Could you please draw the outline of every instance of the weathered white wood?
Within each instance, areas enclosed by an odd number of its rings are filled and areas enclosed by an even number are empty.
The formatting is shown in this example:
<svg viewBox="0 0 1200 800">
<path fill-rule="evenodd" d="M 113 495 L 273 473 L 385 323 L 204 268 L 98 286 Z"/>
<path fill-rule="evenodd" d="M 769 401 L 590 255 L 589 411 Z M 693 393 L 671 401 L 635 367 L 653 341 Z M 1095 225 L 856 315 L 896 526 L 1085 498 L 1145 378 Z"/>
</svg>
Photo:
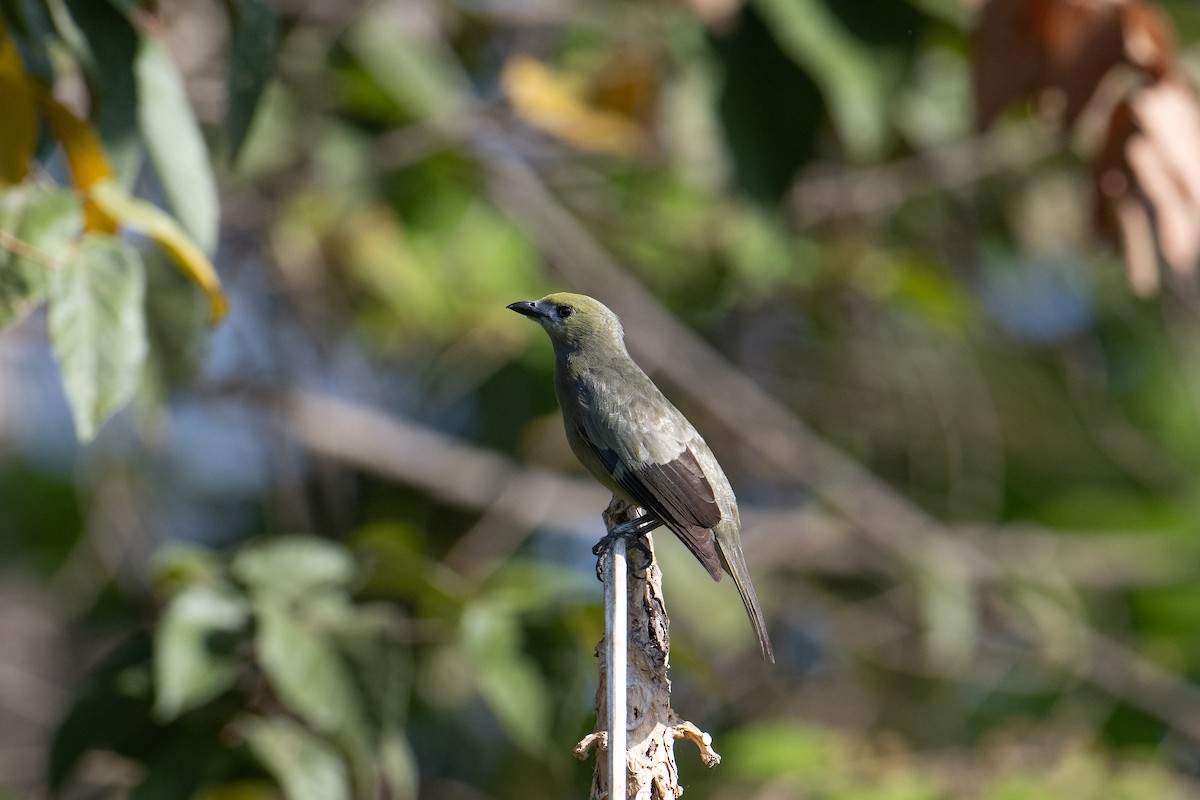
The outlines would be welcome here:
<svg viewBox="0 0 1200 800">
<path fill-rule="evenodd" d="M 624 538 L 618 538 L 609 549 L 609 564 L 605 576 L 606 635 L 608 640 L 607 689 L 608 722 L 607 731 L 607 756 L 610 779 L 610 797 L 620 797 L 621 793 L 611 790 L 614 784 L 618 786 L 627 774 L 626 758 L 627 754 L 627 706 L 626 693 L 628 625 L 626 544 Z"/>
<path fill-rule="evenodd" d="M 647 557 L 640 546 L 626 552 L 626 610 L 619 645 L 612 635 L 615 627 L 609 620 L 611 579 L 605 574 L 606 635 L 596 647 L 601 675 L 596 698 L 597 721 L 594 731 L 577 744 L 575 756 L 585 760 L 593 747 L 606 751 L 606 758 L 597 758 L 591 793 L 591 800 L 672 800 L 682 795 L 674 753 L 674 741 L 683 738 L 697 744 L 703 763 L 711 767 L 721 760 L 712 748 L 710 736 L 691 723 L 677 717 L 670 706 L 669 655 L 669 624 L 662 595 L 661 574 L 653 555 L 653 541 L 647 536 L 644 543 Z M 608 530 L 636 515 L 636 509 L 628 509 L 614 500 L 603 516 Z M 614 644 L 627 654 L 625 680 L 615 680 L 612 664 Z M 620 713 L 625 722 L 618 727 L 626 746 L 609 747 L 614 727 L 610 722 Z M 612 775 L 624 775 L 624 793 L 610 790 Z M 612 765 L 617 749 L 624 753 L 622 767 Z M 610 562 L 604 566 L 606 574 L 612 572 Z"/>
</svg>

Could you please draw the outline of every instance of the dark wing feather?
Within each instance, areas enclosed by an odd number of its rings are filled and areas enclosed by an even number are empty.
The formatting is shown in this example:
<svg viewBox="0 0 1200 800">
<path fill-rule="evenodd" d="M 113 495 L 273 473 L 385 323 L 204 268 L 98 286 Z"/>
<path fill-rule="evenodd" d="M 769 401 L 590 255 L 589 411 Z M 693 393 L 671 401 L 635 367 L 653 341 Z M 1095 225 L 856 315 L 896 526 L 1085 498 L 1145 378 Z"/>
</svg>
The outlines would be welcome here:
<svg viewBox="0 0 1200 800">
<path fill-rule="evenodd" d="M 665 464 L 644 464 L 636 469 L 628 469 L 612 450 L 599 447 L 581 430 L 581 439 L 591 447 L 616 482 L 647 511 L 658 518 L 679 537 L 715 580 L 720 580 L 722 570 L 711 529 L 721 521 L 721 513 L 710 485 L 693 453 L 685 448 L 675 459 Z"/>
<path fill-rule="evenodd" d="M 685 449 L 678 457 L 666 464 L 644 464 L 632 472 L 635 481 L 644 486 L 671 520 L 681 524 L 709 529 L 721 522 L 721 515 L 712 488 L 693 453 Z"/>
</svg>

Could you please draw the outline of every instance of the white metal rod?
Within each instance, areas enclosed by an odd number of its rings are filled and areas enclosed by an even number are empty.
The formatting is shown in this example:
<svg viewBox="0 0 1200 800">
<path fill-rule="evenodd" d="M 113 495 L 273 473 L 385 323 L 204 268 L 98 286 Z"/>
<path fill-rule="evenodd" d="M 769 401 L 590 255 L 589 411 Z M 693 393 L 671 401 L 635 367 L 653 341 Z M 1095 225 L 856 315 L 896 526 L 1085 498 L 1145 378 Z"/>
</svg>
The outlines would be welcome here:
<svg viewBox="0 0 1200 800">
<path fill-rule="evenodd" d="M 607 733 L 609 778 L 609 800 L 625 800 L 627 781 L 626 757 L 627 705 L 626 697 L 627 687 L 627 583 L 626 543 L 623 537 L 617 537 L 609 550 L 611 560 L 609 565 L 606 598 L 605 596 L 606 626 L 609 637 L 607 676 L 608 729 Z"/>
</svg>

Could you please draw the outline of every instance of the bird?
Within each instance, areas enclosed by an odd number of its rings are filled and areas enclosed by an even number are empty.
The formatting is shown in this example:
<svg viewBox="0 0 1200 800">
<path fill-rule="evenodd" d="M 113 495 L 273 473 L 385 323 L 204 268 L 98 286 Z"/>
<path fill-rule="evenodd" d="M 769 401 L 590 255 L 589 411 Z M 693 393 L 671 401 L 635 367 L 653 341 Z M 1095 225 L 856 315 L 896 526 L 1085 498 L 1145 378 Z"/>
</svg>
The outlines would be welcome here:
<svg viewBox="0 0 1200 800">
<path fill-rule="evenodd" d="M 570 449 L 587 470 L 617 498 L 645 513 L 609 533 L 638 538 L 661 525 L 671 530 L 696 557 L 714 580 L 720 581 L 723 571 L 731 576 L 751 622 L 763 659 L 774 663 L 774 655 L 764 616 L 748 571 L 740 541 L 741 525 L 736 497 L 721 466 L 697 430 L 665 396 L 629 355 L 620 318 L 602 303 L 586 295 L 564 292 L 509 304 L 506 308 L 537 321 L 550 337 L 555 355 L 554 384 Z"/>
</svg>

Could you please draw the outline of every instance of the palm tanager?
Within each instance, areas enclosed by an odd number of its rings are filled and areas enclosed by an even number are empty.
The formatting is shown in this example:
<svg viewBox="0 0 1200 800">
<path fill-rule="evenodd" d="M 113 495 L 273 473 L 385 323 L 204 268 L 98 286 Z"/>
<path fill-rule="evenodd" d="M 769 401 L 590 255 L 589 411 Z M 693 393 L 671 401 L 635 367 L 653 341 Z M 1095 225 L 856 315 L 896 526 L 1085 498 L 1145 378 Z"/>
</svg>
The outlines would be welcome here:
<svg viewBox="0 0 1200 800">
<path fill-rule="evenodd" d="M 765 622 L 740 546 L 740 519 L 735 496 L 720 465 L 699 433 L 665 397 L 627 352 L 621 322 L 611 310 L 590 296 L 559 292 L 535 301 L 520 301 L 506 307 L 539 322 L 551 339 L 555 354 L 555 387 L 571 449 L 584 466 L 618 498 L 644 514 L 613 529 L 612 534 L 637 538 L 663 524 L 674 532 L 717 581 L 725 570 L 732 577 L 756 634 L 763 659 L 775 661 Z"/>
</svg>

